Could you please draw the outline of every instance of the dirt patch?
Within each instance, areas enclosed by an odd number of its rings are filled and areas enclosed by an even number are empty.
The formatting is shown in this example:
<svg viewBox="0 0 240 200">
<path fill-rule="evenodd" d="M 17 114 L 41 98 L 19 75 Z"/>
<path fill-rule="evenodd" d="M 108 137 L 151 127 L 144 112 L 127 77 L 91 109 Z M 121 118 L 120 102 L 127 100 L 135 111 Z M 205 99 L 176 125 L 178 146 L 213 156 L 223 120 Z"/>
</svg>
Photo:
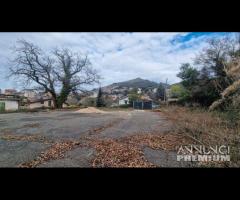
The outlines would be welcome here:
<svg viewBox="0 0 240 200">
<path fill-rule="evenodd" d="M 107 113 L 107 112 L 93 107 L 89 107 L 87 108 L 81 109 L 77 111 L 74 112 L 76 113 Z"/>
</svg>

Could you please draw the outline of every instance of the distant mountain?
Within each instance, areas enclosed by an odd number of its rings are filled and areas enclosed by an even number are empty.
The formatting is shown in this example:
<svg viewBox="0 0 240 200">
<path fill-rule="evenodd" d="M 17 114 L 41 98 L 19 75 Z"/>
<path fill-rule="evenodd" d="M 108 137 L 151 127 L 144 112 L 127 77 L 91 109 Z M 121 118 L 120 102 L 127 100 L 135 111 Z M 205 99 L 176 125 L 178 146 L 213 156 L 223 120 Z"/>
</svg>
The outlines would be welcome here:
<svg viewBox="0 0 240 200">
<path fill-rule="evenodd" d="M 122 82 L 114 83 L 110 85 L 102 87 L 102 91 L 105 93 L 112 94 L 121 94 L 126 95 L 131 88 L 140 88 L 144 90 L 144 91 L 153 90 L 153 89 L 158 87 L 159 85 L 158 83 L 144 79 L 139 78 L 135 78 L 137 79 L 134 79 Z M 98 90 L 98 88 L 94 88 L 96 89 L 91 90 L 96 93 Z M 162 83 L 161 84 L 165 85 L 167 84 Z M 168 83 L 167 85 L 167 88 L 169 87 Z"/>
<path fill-rule="evenodd" d="M 158 87 L 158 83 L 152 81 L 146 80 L 139 78 L 135 78 L 137 79 L 134 79 L 127 81 L 116 83 L 114 83 L 106 87 L 125 87 L 132 88 L 130 87 L 137 88 L 145 88 L 154 87 Z"/>
</svg>

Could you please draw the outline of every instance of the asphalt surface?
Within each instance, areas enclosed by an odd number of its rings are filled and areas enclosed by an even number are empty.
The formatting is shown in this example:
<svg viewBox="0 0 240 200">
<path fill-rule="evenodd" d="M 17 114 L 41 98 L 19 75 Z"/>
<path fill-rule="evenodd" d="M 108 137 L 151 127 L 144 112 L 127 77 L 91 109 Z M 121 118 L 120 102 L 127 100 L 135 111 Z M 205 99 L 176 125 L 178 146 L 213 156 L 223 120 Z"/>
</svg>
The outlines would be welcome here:
<svg viewBox="0 0 240 200">
<path fill-rule="evenodd" d="M 135 111 L 116 111 L 98 114 L 94 113 L 89 114 L 83 113 L 76 113 L 72 111 L 56 111 L 29 113 L 18 113 L 0 114 L 0 167 L 17 167 L 22 163 L 28 162 L 34 159 L 49 148 L 54 143 L 69 140 L 81 140 L 82 137 L 92 134 L 92 130 L 99 130 L 97 133 L 97 137 L 102 138 L 119 138 L 139 134 L 147 134 L 149 133 L 162 134 L 171 127 L 171 124 L 162 116 L 158 113 L 147 111 L 133 110 Z M 40 165 L 37 167 L 91 167 L 91 161 L 96 153 L 93 148 L 80 147 L 69 151 L 65 155 L 62 159 L 51 160 Z M 164 160 L 160 155 L 159 160 L 160 164 L 158 162 L 158 155 L 149 150 L 145 150 L 145 155 L 147 159 L 154 160 L 156 165 L 160 166 Z M 30 136 L 35 138 L 33 139 L 24 139 Z"/>
</svg>

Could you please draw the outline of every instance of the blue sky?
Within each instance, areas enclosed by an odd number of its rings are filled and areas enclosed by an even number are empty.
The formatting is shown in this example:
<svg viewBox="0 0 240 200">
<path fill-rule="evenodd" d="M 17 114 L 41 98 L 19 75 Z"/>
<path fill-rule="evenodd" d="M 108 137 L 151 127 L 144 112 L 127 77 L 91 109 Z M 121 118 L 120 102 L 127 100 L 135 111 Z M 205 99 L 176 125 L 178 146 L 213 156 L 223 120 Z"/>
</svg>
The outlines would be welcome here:
<svg viewBox="0 0 240 200">
<path fill-rule="evenodd" d="M 183 63 L 188 62 L 192 63 L 195 56 L 206 44 L 206 39 L 213 37 L 222 37 L 225 33 L 198 32 L 190 33 L 175 33 L 171 32 L 153 33 L 149 32 L 145 33 L 109 33 L 105 32 L 97 33 L 60 33 L 56 32 L 40 33 L 30 33 L 18 32 L 10 33 L 0 33 L 0 89 L 13 88 L 21 89 L 13 79 L 9 80 L 5 78 L 8 72 L 9 65 L 8 60 L 14 56 L 11 51 L 11 48 L 18 39 L 24 39 L 38 45 L 47 52 L 56 47 L 68 47 L 75 51 L 79 52 L 83 54 L 88 54 L 94 68 L 97 69 L 102 77 L 101 85 L 107 85 L 116 82 L 123 81 L 139 77 L 153 81 L 160 82 L 165 82 L 167 77 L 170 84 L 180 81 L 176 76 L 179 70 L 179 66 Z"/>
</svg>

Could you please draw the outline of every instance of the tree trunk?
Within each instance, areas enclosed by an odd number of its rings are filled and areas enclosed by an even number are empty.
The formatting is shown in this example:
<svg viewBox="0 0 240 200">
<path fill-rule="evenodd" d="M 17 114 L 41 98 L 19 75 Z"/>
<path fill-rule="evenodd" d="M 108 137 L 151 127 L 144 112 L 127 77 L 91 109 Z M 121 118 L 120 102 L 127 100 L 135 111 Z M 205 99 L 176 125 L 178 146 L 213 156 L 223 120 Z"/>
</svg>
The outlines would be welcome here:
<svg viewBox="0 0 240 200">
<path fill-rule="evenodd" d="M 53 103 L 53 107 L 54 109 L 58 108 L 57 97 L 55 92 L 49 91 L 51 94 Z"/>
<path fill-rule="evenodd" d="M 52 97 L 53 103 L 53 107 L 54 109 L 58 108 L 57 99 L 54 97 Z"/>
<path fill-rule="evenodd" d="M 63 88 L 60 94 L 57 98 L 57 106 L 58 108 L 62 108 L 63 106 L 63 102 L 64 104 L 67 100 L 68 96 L 70 92 L 70 91 L 64 88 L 64 90 Z"/>
</svg>

